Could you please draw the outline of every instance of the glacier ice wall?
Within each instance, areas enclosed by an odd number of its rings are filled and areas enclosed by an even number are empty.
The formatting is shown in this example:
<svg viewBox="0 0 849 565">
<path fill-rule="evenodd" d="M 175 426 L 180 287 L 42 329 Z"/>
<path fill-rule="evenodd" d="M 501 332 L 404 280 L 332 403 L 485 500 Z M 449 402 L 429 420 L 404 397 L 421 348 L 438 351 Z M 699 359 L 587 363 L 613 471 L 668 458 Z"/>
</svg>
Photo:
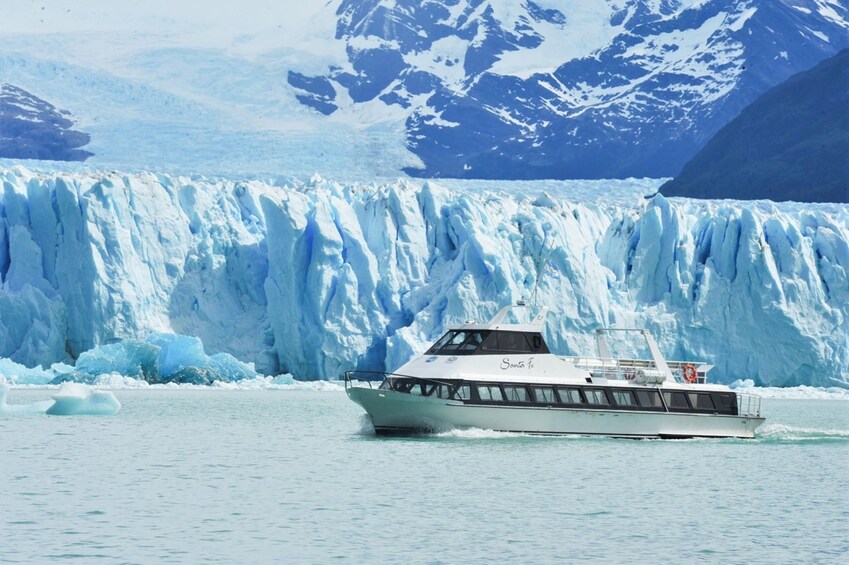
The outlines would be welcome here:
<svg viewBox="0 0 849 565">
<path fill-rule="evenodd" d="M 768 385 L 849 385 L 849 211 L 845 206 L 640 199 L 638 181 L 630 197 L 591 197 L 566 190 L 561 194 L 520 194 L 532 185 L 504 185 L 512 194 L 400 181 L 378 185 L 342 185 L 315 178 L 308 183 L 213 180 L 150 174 L 88 173 L 35 173 L 20 167 L 0 168 L 0 356 L 30 366 L 71 360 L 95 346 L 121 339 L 143 339 L 155 331 L 199 336 L 209 352 L 228 352 L 268 374 L 289 372 L 302 379 L 335 378 L 343 369 L 394 369 L 452 323 L 487 319 L 504 303 L 531 296 L 552 309 L 546 332 L 552 349 L 561 354 L 594 353 L 593 329 L 610 324 L 650 327 L 668 358 L 699 358 L 716 365 L 715 380 L 749 379 Z"/>
</svg>

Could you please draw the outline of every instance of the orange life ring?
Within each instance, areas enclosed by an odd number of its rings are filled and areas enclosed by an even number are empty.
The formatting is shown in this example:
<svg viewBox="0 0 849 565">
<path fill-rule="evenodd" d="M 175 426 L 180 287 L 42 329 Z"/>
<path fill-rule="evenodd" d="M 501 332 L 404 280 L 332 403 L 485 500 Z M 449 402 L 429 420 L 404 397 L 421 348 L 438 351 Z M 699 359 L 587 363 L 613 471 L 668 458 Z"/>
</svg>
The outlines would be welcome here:
<svg viewBox="0 0 849 565">
<path fill-rule="evenodd" d="M 682 368 L 684 381 L 688 383 L 696 383 L 698 378 L 697 370 L 695 366 L 691 364 L 685 364 Z"/>
</svg>

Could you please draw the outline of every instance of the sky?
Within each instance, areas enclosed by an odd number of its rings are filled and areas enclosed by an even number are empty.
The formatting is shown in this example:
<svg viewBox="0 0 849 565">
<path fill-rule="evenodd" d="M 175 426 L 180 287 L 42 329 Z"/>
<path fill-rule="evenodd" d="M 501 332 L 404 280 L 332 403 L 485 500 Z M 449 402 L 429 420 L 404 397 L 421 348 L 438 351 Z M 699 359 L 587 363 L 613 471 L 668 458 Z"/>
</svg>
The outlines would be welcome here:
<svg viewBox="0 0 849 565">
<path fill-rule="evenodd" d="M 205 0 L 3 0 L 0 4 L 0 35 L 96 32 L 146 34 L 158 36 L 183 37 L 193 45 L 226 47 L 243 36 L 261 36 L 265 33 L 279 33 L 305 35 L 316 28 L 325 28 L 332 21 L 326 16 L 334 13 L 335 0 L 331 0 L 329 9 L 322 9 L 329 3 L 325 0 L 241 0 L 235 1 Z"/>
</svg>

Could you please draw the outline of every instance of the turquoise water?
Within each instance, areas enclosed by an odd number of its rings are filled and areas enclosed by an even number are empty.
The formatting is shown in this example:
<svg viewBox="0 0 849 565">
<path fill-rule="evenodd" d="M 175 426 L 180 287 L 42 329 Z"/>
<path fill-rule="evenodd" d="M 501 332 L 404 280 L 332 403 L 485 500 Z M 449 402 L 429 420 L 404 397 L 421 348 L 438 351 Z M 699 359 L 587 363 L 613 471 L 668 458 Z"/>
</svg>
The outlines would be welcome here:
<svg viewBox="0 0 849 565">
<path fill-rule="evenodd" d="M 430 563 L 573 562 L 845 563 L 849 557 L 849 402 L 838 400 L 763 400 L 768 422 L 757 440 L 636 441 L 599 438 L 549 438 L 472 431 L 425 438 L 374 438 L 359 408 L 338 391 L 118 390 L 123 409 L 114 417 L 0 416 L 0 562 L 67 560 L 89 563 L 244 563 L 349 561 Z M 11 392 L 10 402 L 30 402 L 47 397 L 46 391 Z"/>
</svg>

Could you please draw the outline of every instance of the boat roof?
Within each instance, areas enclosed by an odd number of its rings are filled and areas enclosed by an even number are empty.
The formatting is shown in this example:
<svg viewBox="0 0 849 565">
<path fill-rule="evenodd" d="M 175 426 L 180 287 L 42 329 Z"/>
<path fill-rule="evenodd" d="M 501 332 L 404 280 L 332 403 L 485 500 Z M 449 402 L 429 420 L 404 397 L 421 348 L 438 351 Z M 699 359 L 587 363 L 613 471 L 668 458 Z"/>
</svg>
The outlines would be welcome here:
<svg viewBox="0 0 849 565">
<path fill-rule="evenodd" d="M 480 331 L 489 330 L 504 330 L 524 332 L 541 332 L 545 322 L 545 318 L 549 310 L 549 307 L 541 307 L 537 313 L 527 322 L 521 323 L 514 323 L 507 321 L 510 313 L 515 309 L 526 309 L 530 315 L 530 307 L 526 305 L 523 301 L 519 302 L 503 307 L 492 319 L 485 323 L 481 323 L 470 321 L 464 324 L 456 325 L 449 328 L 453 330 Z"/>
</svg>

